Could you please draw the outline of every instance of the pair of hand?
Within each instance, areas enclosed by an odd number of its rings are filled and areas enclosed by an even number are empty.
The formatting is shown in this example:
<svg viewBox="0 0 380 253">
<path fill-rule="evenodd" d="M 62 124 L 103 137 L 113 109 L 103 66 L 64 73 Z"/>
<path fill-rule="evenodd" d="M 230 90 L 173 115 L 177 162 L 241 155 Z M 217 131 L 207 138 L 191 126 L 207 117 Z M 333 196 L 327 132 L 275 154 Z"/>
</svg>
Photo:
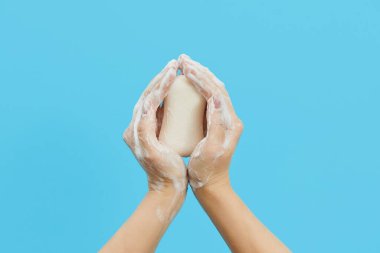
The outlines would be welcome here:
<svg viewBox="0 0 380 253">
<path fill-rule="evenodd" d="M 231 159 L 243 128 L 241 120 L 237 117 L 228 94 L 222 82 L 207 68 L 183 54 L 176 60 L 170 61 L 166 66 L 150 83 L 139 99 L 134 109 L 132 121 L 122 136 L 147 174 L 149 191 L 160 191 L 173 190 L 179 193 L 185 194 L 189 182 L 193 190 L 218 184 L 229 184 L 228 170 Z M 157 138 L 159 133 L 162 119 L 162 109 L 160 105 L 166 96 L 176 76 L 178 69 L 188 78 L 199 92 L 207 100 L 207 110 L 206 115 L 207 127 L 206 136 L 201 140 L 192 153 L 187 167 L 180 156 L 166 146 L 160 143 Z"/>
<path fill-rule="evenodd" d="M 211 73 L 207 68 L 192 60 L 187 55 L 181 55 L 178 60 L 172 60 L 151 82 L 140 98 L 134 110 L 132 122 L 123 134 L 124 139 L 148 175 L 149 192 L 131 216 L 107 243 L 100 252 L 120 253 L 131 252 L 147 253 L 154 252 L 159 242 L 171 221 L 178 212 L 184 201 L 189 182 L 198 200 L 232 251 L 236 253 L 259 253 L 263 252 L 284 253 L 289 251 L 254 215 L 233 190 L 230 185 L 228 172 L 231 159 L 243 128 L 242 123 L 235 113 L 229 96 L 222 82 Z M 166 146 L 160 143 L 157 138 L 159 134 L 162 120 L 162 109 L 161 104 L 167 94 L 176 76 L 178 69 L 187 77 L 198 91 L 207 100 L 206 123 L 206 135 L 198 144 L 192 153 L 187 167 L 180 156 Z"/>
</svg>

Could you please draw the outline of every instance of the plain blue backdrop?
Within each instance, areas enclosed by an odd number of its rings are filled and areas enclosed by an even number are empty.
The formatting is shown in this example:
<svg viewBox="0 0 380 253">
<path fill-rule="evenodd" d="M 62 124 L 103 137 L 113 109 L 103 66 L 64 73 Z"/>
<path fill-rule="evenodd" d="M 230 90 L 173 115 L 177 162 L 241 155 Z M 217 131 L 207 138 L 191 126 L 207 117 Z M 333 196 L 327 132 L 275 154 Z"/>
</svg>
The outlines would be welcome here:
<svg viewBox="0 0 380 253">
<path fill-rule="evenodd" d="M 146 176 L 120 137 L 131 119 L 132 109 L 140 94 L 153 76 L 171 59 L 184 52 L 207 66 L 226 84 L 237 112 L 246 125 L 231 167 L 232 182 L 237 192 L 258 217 L 295 252 L 380 252 L 380 132 L 380 2 L 376 0 L 269 0 L 237 1 L 229 0 L 207 1 L 111 1 L 68 0 L 50 1 L 0 0 L 0 252 L 96 252 L 131 214 L 146 192 Z M 190 191 L 185 204 L 160 243 L 157 252 L 230 252 Z"/>
</svg>

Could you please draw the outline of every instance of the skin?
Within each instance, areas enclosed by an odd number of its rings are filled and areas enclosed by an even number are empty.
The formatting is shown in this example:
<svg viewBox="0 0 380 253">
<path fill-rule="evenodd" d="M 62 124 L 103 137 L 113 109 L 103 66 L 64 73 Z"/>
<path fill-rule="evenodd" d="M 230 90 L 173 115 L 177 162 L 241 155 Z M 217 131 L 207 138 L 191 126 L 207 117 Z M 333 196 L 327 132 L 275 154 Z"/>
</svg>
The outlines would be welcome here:
<svg viewBox="0 0 380 253">
<path fill-rule="evenodd" d="M 151 82 L 148 87 L 141 96 L 134 110 L 133 118 L 129 126 L 124 132 L 123 137 L 138 161 L 144 169 L 147 175 L 148 181 L 148 192 L 144 199 L 133 214 L 100 251 L 101 253 L 110 252 L 114 253 L 131 252 L 154 252 L 160 240 L 170 223 L 181 207 L 185 198 L 188 180 L 187 179 L 186 168 L 184 163 L 180 156 L 158 142 L 157 135 L 160 129 L 160 119 L 162 119 L 159 108 L 160 103 L 162 102 L 175 78 L 178 67 L 178 62 L 172 59 L 168 64 Z"/>
<path fill-rule="evenodd" d="M 215 225 L 232 251 L 238 253 L 265 253 L 290 252 L 253 214 L 241 200 L 233 190 L 229 178 L 229 170 L 231 159 L 243 129 L 243 124 L 234 111 L 230 98 L 222 82 L 206 68 L 186 55 L 181 55 L 178 60 L 172 60 L 151 82 L 140 98 L 134 110 L 133 119 L 122 136 L 139 162 L 146 172 L 148 180 L 148 193 L 134 213 L 99 252 L 136 252 L 141 253 L 154 252 L 161 238 L 172 220 L 180 209 L 185 199 L 188 181 L 196 197 Z M 205 137 L 194 149 L 187 167 L 180 156 L 162 144 L 157 140 L 162 120 L 162 110 L 160 106 L 174 80 L 178 68 L 187 77 L 207 101 L 207 111 L 205 115 Z"/>
<path fill-rule="evenodd" d="M 188 167 L 189 180 L 194 193 L 200 203 L 217 228 L 232 251 L 236 253 L 265 253 L 290 252 L 285 245 L 274 236 L 253 214 L 233 190 L 229 178 L 229 170 L 231 159 L 243 129 L 243 124 L 236 114 L 228 94 L 222 82 L 217 78 L 206 68 L 186 55 L 180 55 L 179 61 L 180 68 L 186 77 L 190 79 L 193 84 L 207 101 L 207 131 L 206 136 L 197 146 L 191 156 Z"/>
</svg>

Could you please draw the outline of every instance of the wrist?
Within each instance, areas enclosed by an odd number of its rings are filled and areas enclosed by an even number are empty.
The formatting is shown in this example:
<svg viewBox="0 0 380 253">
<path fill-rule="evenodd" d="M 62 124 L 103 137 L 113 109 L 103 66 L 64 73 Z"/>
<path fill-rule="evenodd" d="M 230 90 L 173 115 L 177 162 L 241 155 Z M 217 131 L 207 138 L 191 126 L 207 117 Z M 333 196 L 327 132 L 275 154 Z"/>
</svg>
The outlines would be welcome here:
<svg viewBox="0 0 380 253">
<path fill-rule="evenodd" d="M 154 192 L 161 192 L 167 194 L 182 193 L 180 194 L 186 193 L 187 189 L 188 181 L 187 177 L 183 178 L 173 179 L 154 179 L 148 178 L 148 187 L 149 191 Z"/>
<path fill-rule="evenodd" d="M 187 191 L 187 179 L 182 179 L 184 180 L 178 180 L 174 182 L 163 182 L 161 181 L 157 183 L 158 182 L 151 182 L 149 179 L 148 187 L 149 189 L 149 193 L 152 193 L 160 198 L 167 199 L 172 199 L 177 198 L 175 199 L 183 200 L 186 195 Z"/>
<path fill-rule="evenodd" d="M 160 220 L 163 221 L 170 222 L 178 212 L 182 206 L 184 202 L 186 196 L 187 190 L 187 177 L 183 178 L 171 179 L 156 178 L 148 177 L 148 189 L 147 198 L 154 202 L 156 206 L 156 213 Z"/>
<path fill-rule="evenodd" d="M 228 173 L 226 173 L 222 174 L 216 175 L 203 184 L 192 184 L 191 183 L 194 194 L 201 194 L 209 192 L 212 192 L 220 190 L 230 189 L 231 187 L 230 181 Z"/>
<path fill-rule="evenodd" d="M 212 200 L 214 201 L 219 199 L 223 199 L 227 196 L 234 192 L 231 185 L 229 179 L 225 179 L 227 180 L 222 180 L 215 182 L 211 184 L 207 184 L 202 187 L 195 189 L 193 189 L 194 194 L 196 197 L 201 203 L 206 202 Z"/>
<path fill-rule="evenodd" d="M 194 194 L 203 207 L 211 205 L 216 206 L 223 206 L 228 199 L 230 199 L 230 196 L 234 195 L 234 192 L 232 187 L 229 181 L 218 181 L 217 183 L 206 185 L 197 189 L 193 190 Z"/>
<path fill-rule="evenodd" d="M 186 197 L 186 191 L 182 192 L 178 192 L 174 190 L 170 189 L 164 189 L 166 190 L 159 191 L 155 191 L 149 190 L 147 194 L 149 196 L 157 200 L 157 202 L 164 203 L 162 204 L 168 203 L 175 204 L 175 206 L 181 206 L 183 203 Z"/>
<path fill-rule="evenodd" d="M 170 222 L 179 211 L 183 204 L 186 196 L 186 190 L 180 191 L 173 186 L 167 186 L 160 188 L 160 190 L 150 188 L 146 196 L 146 198 L 151 200 L 154 204 L 156 209 L 156 214 L 161 221 L 165 221 Z"/>
</svg>

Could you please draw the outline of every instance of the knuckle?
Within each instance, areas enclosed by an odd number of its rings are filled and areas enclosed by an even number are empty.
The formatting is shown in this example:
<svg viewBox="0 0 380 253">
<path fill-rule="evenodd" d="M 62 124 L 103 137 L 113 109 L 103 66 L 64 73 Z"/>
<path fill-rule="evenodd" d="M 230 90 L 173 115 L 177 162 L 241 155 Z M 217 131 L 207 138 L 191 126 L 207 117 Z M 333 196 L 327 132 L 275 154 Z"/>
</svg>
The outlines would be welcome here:
<svg viewBox="0 0 380 253">
<path fill-rule="evenodd" d="M 136 131 L 137 129 L 137 135 L 140 137 L 144 137 L 145 131 L 145 127 L 143 123 L 141 123 L 137 126 Z"/>
<path fill-rule="evenodd" d="M 244 124 L 243 123 L 239 118 L 237 122 L 237 127 L 240 132 L 242 132 L 244 128 Z"/>
<path fill-rule="evenodd" d="M 144 160 L 149 163 L 152 164 L 158 160 L 159 158 L 157 153 L 155 152 L 146 152 L 145 157 L 144 155 Z"/>
<path fill-rule="evenodd" d="M 148 149 L 150 145 L 149 146 L 149 141 L 147 137 L 140 135 L 142 136 L 138 136 L 139 143 L 144 149 Z"/>
<path fill-rule="evenodd" d="M 242 121 L 238 118 L 237 119 L 235 123 L 235 126 L 236 132 L 240 134 L 243 130 L 244 129 L 244 125 Z"/>
<path fill-rule="evenodd" d="M 132 132 L 130 127 L 129 127 L 124 131 L 122 136 L 124 141 L 129 145 L 131 144 L 132 139 L 132 135 L 131 131 Z"/>
</svg>

